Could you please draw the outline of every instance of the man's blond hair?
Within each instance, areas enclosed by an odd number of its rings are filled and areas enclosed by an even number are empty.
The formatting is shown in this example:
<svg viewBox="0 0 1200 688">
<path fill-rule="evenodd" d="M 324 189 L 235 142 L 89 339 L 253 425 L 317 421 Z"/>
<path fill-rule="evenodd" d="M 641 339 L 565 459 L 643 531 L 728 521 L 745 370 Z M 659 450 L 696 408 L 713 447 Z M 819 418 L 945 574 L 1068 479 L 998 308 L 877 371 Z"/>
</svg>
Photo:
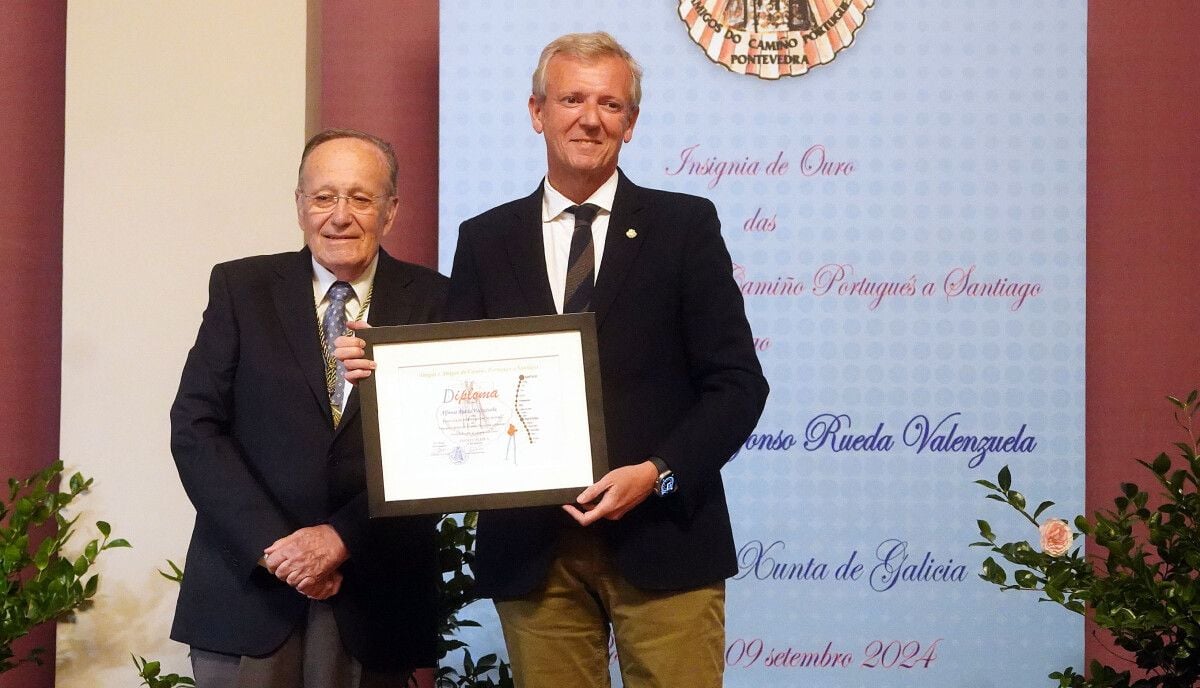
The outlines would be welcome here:
<svg viewBox="0 0 1200 688">
<path fill-rule="evenodd" d="M 564 55 L 588 61 L 610 56 L 617 57 L 626 62 L 631 74 L 629 100 L 632 110 L 636 111 L 640 107 L 641 92 L 642 68 L 626 49 L 622 46 L 609 34 L 604 32 L 566 34 L 554 40 L 543 49 L 537 66 L 532 76 L 532 93 L 539 103 L 546 99 L 547 67 L 552 58 L 558 55 Z"/>
</svg>

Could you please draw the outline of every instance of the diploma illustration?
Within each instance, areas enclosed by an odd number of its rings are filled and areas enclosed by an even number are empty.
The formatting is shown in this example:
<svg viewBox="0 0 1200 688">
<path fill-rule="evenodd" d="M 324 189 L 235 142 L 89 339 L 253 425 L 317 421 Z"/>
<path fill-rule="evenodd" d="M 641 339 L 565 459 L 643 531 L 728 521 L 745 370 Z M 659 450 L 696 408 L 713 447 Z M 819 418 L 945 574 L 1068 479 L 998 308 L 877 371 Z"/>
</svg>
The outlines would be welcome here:
<svg viewBox="0 0 1200 688">
<path fill-rule="evenodd" d="M 487 486 L 515 480 L 538 483 L 545 477 L 560 476 L 565 465 L 560 455 L 566 436 L 586 440 L 587 434 L 569 426 L 563 415 L 564 377 L 560 356 L 552 354 L 497 359 L 426 363 L 413 366 L 399 365 L 391 368 L 386 396 L 406 399 L 413 408 L 424 409 L 427 415 L 405 416 L 383 425 L 380 434 L 394 446 L 406 448 L 402 462 L 385 465 L 384 480 L 388 495 L 405 494 L 420 486 L 424 476 L 440 476 L 440 483 L 452 478 L 464 493 L 485 492 Z"/>
<path fill-rule="evenodd" d="M 472 461 L 501 458 L 503 462 L 517 466 L 520 444 L 536 445 L 539 439 L 541 416 L 536 396 L 542 391 L 538 384 L 539 374 L 535 372 L 516 372 L 508 376 L 499 376 L 496 369 L 486 378 L 467 377 L 455 386 L 442 388 L 442 400 L 435 410 L 435 424 L 442 436 L 434 440 L 430 449 L 430 457 L 444 455 L 451 464 L 465 464 Z M 546 368 L 543 360 L 538 366 L 526 362 L 513 365 L 517 370 Z"/>
</svg>

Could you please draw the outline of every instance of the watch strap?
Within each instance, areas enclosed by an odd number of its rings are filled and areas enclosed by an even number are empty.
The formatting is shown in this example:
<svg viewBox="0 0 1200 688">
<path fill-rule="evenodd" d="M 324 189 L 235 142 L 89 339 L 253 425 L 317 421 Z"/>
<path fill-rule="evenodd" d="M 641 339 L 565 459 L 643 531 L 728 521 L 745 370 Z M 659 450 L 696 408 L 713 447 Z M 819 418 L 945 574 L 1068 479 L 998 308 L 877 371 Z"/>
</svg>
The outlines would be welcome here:
<svg viewBox="0 0 1200 688">
<path fill-rule="evenodd" d="M 664 460 L 656 456 L 652 456 L 648 458 L 654 465 L 659 476 L 665 473 L 670 472 L 671 470 Z"/>
<path fill-rule="evenodd" d="M 673 472 L 663 459 L 653 456 L 648 458 L 653 464 L 658 472 L 653 489 L 654 494 L 660 497 L 664 497 L 674 492 L 677 488 L 676 480 Z"/>
</svg>

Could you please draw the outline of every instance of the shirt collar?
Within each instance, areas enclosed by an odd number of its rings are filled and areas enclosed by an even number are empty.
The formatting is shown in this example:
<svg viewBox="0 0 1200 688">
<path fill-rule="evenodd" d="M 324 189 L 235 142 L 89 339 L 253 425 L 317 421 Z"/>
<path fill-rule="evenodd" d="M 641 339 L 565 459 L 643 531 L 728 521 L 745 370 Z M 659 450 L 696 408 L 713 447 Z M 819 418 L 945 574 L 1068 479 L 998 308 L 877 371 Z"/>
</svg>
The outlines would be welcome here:
<svg viewBox="0 0 1200 688">
<path fill-rule="evenodd" d="M 568 208 L 576 204 L 553 187 L 548 179 L 544 179 L 542 202 L 542 222 L 552 222 Z M 618 173 L 614 170 L 613 174 L 584 202 L 593 204 L 601 208 L 605 212 L 611 214 L 619 177 Z"/>
<path fill-rule="evenodd" d="M 312 260 L 313 272 L 313 283 L 315 303 L 319 304 L 325 299 L 329 289 L 337 279 L 332 272 L 318 263 L 314 256 Z M 370 290 L 376 272 L 378 261 L 378 252 L 367 268 L 357 279 L 350 283 L 357 300 L 361 302 Z"/>
</svg>

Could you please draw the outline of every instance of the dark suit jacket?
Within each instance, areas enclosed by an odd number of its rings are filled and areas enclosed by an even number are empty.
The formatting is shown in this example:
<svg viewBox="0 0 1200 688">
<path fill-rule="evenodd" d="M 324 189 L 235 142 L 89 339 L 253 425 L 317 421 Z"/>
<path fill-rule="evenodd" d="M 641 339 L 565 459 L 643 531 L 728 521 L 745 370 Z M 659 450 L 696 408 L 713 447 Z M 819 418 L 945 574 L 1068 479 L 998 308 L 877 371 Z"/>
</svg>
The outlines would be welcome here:
<svg viewBox="0 0 1200 688">
<path fill-rule="evenodd" d="M 596 321 L 610 466 L 637 464 L 652 456 L 662 457 L 679 478 L 680 492 L 665 498 L 652 496 L 618 521 L 593 524 L 606 537 L 620 571 L 632 584 L 646 589 L 677 590 L 713 583 L 736 573 L 734 546 L 720 470 L 757 423 L 768 393 L 713 204 L 704 198 L 637 187 L 621 173 L 593 297 Z M 502 205 L 462 224 L 451 279 L 449 317 L 455 320 L 539 315 L 555 313 L 543 254 L 540 188 L 529 197 Z M 475 571 L 481 595 L 502 598 L 525 595 L 544 581 L 560 528 L 576 526 L 557 506 L 545 509 L 498 510 L 479 514 Z"/>
<path fill-rule="evenodd" d="M 239 655 L 264 655 L 279 646 L 305 614 L 309 601 L 256 564 L 266 546 L 301 527 L 329 523 L 337 530 L 350 551 L 341 591 L 331 599 L 341 636 L 350 653 L 370 669 L 384 670 L 433 665 L 436 636 L 436 590 L 439 580 L 433 518 L 368 520 L 358 394 L 352 394 L 338 429 L 332 426 L 313 299 L 311 254 L 307 251 L 254 257 L 216 265 L 211 274 L 208 302 L 195 344 L 188 356 L 171 414 L 171 448 L 184 487 L 197 512 L 171 638 L 207 650 Z M 444 302 L 447 279 L 431 270 L 397 261 L 380 251 L 369 318 L 374 325 L 436 322 Z"/>
</svg>

